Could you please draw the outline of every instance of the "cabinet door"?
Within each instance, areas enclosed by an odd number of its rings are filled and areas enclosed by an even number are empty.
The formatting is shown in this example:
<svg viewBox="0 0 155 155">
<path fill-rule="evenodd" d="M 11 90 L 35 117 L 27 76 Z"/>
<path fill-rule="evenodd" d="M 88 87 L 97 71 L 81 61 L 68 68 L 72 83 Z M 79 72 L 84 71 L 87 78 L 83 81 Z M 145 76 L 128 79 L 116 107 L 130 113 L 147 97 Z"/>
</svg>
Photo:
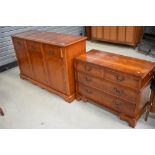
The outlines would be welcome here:
<svg viewBox="0 0 155 155">
<path fill-rule="evenodd" d="M 103 26 L 92 26 L 91 29 L 91 37 L 95 39 L 103 39 L 104 35 L 103 37 L 104 34 L 104 31 Z"/>
<path fill-rule="evenodd" d="M 126 40 L 126 37 L 125 39 L 126 35 L 126 27 L 124 26 L 118 26 L 118 41 L 123 42 L 127 41 Z"/>
<path fill-rule="evenodd" d="M 137 35 L 135 34 L 134 33 L 134 28 L 136 27 L 132 26 L 126 26 L 126 42 L 131 43 L 134 41 L 134 35 Z"/>
<path fill-rule="evenodd" d="M 110 40 L 115 41 L 117 40 L 117 26 L 110 26 Z"/>
<path fill-rule="evenodd" d="M 30 57 L 31 62 L 34 75 L 34 80 L 38 81 L 38 82 L 46 84 L 47 82 L 45 71 L 45 69 L 43 61 L 43 56 L 41 50 L 41 44 L 36 42 L 31 41 L 27 41 L 28 50 Z"/>
<path fill-rule="evenodd" d="M 102 26 L 96 26 L 96 38 L 101 39 L 103 38 L 103 30 Z"/>
<path fill-rule="evenodd" d="M 13 38 L 14 47 L 16 52 L 16 55 L 18 62 L 21 74 L 28 76 L 32 78 L 32 72 L 29 59 L 28 57 L 28 53 L 26 47 L 25 41 L 21 39 L 17 38 Z"/>
<path fill-rule="evenodd" d="M 63 56 L 63 52 L 61 48 L 50 45 L 45 45 L 47 44 L 43 45 L 43 49 L 45 54 L 45 59 L 47 68 L 49 84 L 50 86 L 58 91 L 65 93 L 66 92 L 65 77 L 64 65 Z"/>
<path fill-rule="evenodd" d="M 97 26 L 92 26 L 91 29 L 91 37 L 93 38 L 97 38 Z"/>
<path fill-rule="evenodd" d="M 104 33 L 103 31 L 104 36 L 103 39 L 108 40 L 110 40 L 110 26 L 104 26 L 103 29 Z"/>
</svg>

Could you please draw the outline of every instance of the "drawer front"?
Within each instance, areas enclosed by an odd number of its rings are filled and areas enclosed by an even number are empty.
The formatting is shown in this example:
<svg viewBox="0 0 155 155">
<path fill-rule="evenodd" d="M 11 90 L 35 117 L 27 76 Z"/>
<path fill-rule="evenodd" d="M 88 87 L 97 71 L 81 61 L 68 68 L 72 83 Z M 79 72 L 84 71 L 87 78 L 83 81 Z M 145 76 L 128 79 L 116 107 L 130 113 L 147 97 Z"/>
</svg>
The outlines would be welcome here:
<svg viewBox="0 0 155 155">
<path fill-rule="evenodd" d="M 77 72 L 77 78 L 78 82 L 85 84 L 85 85 L 90 86 L 96 88 L 105 90 L 106 89 L 106 85 L 102 83 L 104 83 L 104 80 L 97 78 L 94 77 L 88 74 L 81 72 Z"/>
<path fill-rule="evenodd" d="M 77 65 L 77 70 L 80 71 L 84 72 L 90 75 L 102 78 L 103 76 L 103 70 L 100 68 L 94 65 L 93 65 L 86 63 L 78 62 Z"/>
<path fill-rule="evenodd" d="M 36 42 L 32 41 L 27 41 L 27 46 L 29 50 L 29 51 L 36 52 L 40 52 L 41 54 L 41 43 Z"/>
<path fill-rule="evenodd" d="M 58 47 L 50 45 L 45 44 L 43 45 L 43 49 L 44 51 L 46 56 L 48 57 L 52 57 L 63 58 L 63 56 L 62 49 Z"/>
<path fill-rule="evenodd" d="M 137 92 L 122 86 L 109 82 L 105 80 L 100 79 L 90 76 L 90 75 L 79 72 L 77 73 L 78 79 L 78 81 L 88 86 L 102 90 L 105 92 L 107 92 L 111 94 L 122 98 L 129 101 L 130 102 L 136 102 L 137 96 L 138 96 Z"/>
<path fill-rule="evenodd" d="M 132 117 L 135 115 L 136 108 L 136 104 L 134 104 L 127 102 L 124 101 L 119 99 L 115 99 L 112 104 L 113 104 L 113 108 L 117 111 L 125 114 Z"/>
<path fill-rule="evenodd" d="M 122 85 L 127 86 L 134 89 L 139 89 L 139 80 L 133 77 L 122 73 L 116 72 L 114 72 L 110 70 L 106 70 L 105 73 L 104 77 L 106 78 L 104 79 L 110 80 L 117 83 Z"/>
<path fill-rule="evenodd" d="M 85 86 L 86 85 L 78 84 L 78 90 L 81 95 L 87 97 L 92 100 L 98 102 L 103 105 L 109 108 L 118 112 L 123 113 L 127 115 L 132 117 L 133 116 L 134 116 L 136 105 L 129 102 L 128 102 L 118 99 L 117 98 L 110 95 L 102 92 L 93 88 Z"/>
</svg>

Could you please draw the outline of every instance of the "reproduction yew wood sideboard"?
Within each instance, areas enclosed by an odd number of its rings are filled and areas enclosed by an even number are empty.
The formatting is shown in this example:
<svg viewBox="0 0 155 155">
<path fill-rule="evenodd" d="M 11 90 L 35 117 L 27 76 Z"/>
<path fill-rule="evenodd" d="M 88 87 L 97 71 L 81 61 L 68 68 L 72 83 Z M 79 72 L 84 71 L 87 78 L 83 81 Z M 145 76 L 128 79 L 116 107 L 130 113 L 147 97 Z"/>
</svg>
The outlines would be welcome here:
<svg viewBox="0 0 155 155">
<path fill-rule="evenodd" d="M 91 40 L 96 40 L 110 42 L 114 43 L 125 44 L 130 45 L 135 47 L 138 43 L 142 37 L 143 29 L 143 27 L 141 26 L 92 26 L 91 29 Z"/>
<path fill-rule="evenodd" d="M 96 50 L 93 50 L 81 55 L 76 58 L 74 63 L 75 67 L 76 87 L 76 96 L 77 100 L 81 100 L 86 101 L 88 100 L 93 101 L 119 114 L 120 118 L 124 120 L 127 120 L 130 126 L 135 127 L 136 123 L 138 119 L 144 111 L 146 107 L 149 100 L 150 93 L 150 89 L 149 84 L 151 79 L 153 75 L 153 72 L 155 68 L 155 63 L 148 61 L 143 60 L 120 55 Z"/>
<path fill-rule="evenodd" d="M 68 102 L 74 101 L 75 95 L 75 91 L 73 63 L 73 59 L 77 56 L 81 54 L 86 52 L 86 37 L 55 33 L 53 32 L 30 31 L 25 32 L 13 35 L 12 38 L 14 46 L 16 53 L 17 60 L 20 70 L 20 77 L 24 79 L 30 80 L 31 82 L 56 94 L 64 98 Z"/>
</svg>

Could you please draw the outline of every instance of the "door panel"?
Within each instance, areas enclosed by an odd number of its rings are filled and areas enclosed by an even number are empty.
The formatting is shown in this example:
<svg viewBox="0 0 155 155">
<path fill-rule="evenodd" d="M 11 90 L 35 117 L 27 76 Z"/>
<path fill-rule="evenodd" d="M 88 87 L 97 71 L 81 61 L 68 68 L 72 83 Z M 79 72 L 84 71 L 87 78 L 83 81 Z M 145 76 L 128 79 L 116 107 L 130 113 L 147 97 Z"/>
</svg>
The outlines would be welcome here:
<svg viewBox="0 0 155 155">
<path fill-rule="evenodd" d="M 91 34 L 92 38 L 97 38 L 97 34 L 96 31 L 97 33 L 96 26 L 92 26 L 91 30 Z"/>
<path fill-rule="evenodd" d="M 34 75 L 34 79 L 39 82 L 42 83 L 47 84 L 47 81 L 45 71 L 43 60 L 43 56 L 41 52 L 41 44 L 39 43 L 28 41 L 27 40 L 27 44 L 30 57 L 31 62 Z"/>
<path fill-rule="evenodd" d="M 16 53 L 17 58 L 18 56 L 18 61 L 21 74 L 25 75 L 32 78 L 32 73 L 29 60 L 28 58 L 28 54 L 26 48 L 25 41 L 21 39 L 13 38 L 14 46 Z"/>
<path fill-rule="evenodd" d="M 65 92 L 65 81 L 64 70 L 64 66 L 62 60 L 58 60 L 58 58 L 56 61 L 56 58 L 49 58 L 47 61 L 47 66 L 49 78 L 50 85 L 55 89 L 61 92 Z"/>
<path fill-rule="evenodd" d="M 103 37 L 102 26 L 98 26 L 96 27 L 97 31 L 97 38 L 98 38 L 102 39 Z"/>
<path fill-rule="evenodd" d="M 45 59 L 47 68 L 49 83 L 50 86 L 55 89 L 59 91 L 64 93 L 65 91 L 66 93 L 65 80 L 64 69 L 63 54 L 62 50 L 60 48 L 49 45 L 45 45 L 47 44 L 43 45 L 43 49 L 45 54 Z"/>
<path fill-rule="evenodd" d="M 116 41 L 117 39 L 117 26 L 111 26 L 110 29 L 110 40 Z"/>
<path fill-rule="evenodd" d="M 110 40 L 110 26 L 104 26 L 104 39 L 109 40 Z"/>
<path fill-rule="evenodd" d="M 126 26 L 126 42 L 130 42 L 128 43 L 132 42 L 131 43 L 133 42 L 134 31 L 134 27 L 132 26 Z"/>
<path fill-rule="evenodd" d="M 124 26 L 118 26 L 118 41 L 125 42 L 126 40 L 125 35 L 126 37 L 126 27 Z"/>
</svg>

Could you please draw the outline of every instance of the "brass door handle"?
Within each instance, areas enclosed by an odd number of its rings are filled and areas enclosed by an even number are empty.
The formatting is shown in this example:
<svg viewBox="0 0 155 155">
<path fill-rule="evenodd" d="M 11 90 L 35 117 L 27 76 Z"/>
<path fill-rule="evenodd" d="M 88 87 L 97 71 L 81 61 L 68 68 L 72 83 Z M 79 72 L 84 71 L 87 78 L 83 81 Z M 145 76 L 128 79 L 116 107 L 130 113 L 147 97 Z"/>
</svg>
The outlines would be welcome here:
<svg viewBox="0 0 155 155">
<path fill-rule="evenodd" d="M 88 78 L 87 75 L 85 79 L 87 82 L 91 82 L 92 81 L 91 78 Z"/>
<path fill-rule="evenodd" d="M 91 93 L 93 92 L 88 89 L 86 89 L 86 92 L 90 94 L 93 94 Z"/>
<path fill-rule="evenodd" d="M 117 81 L 121 82 L 125 80 L 125 77 L 123 76 L 116 75 L 116 77 Z"/>
<path fill-rule="evenodd" d="M 121 89 L 116 88 L 118 87 L 114 87 L 113 89 L 115 93 L 116 93 L 120 95 L 123 93 L 123 90 Z"/>
<path fill-rule="evenodd" d="M 86 67 L 86 71 L 91 71 L 93 69 L 91 67 L 86 65 L 85 69 Z"/>
<path fill-rule="evenodd" d="M 113 101 L 113 102 L 116 107 L 119 108 L 120 105 L 121 107 L 121 102 L 119 102 L 116 100 Z"/>
<path fill-rule="evenodd" d="M 48 53 L 48 55 L 53 55 L 54 53 L 54 51 L 49 50 Z"/>
<path fill-rule="evenodd" d="M 34 50 L 36 50 L 36 47 L 33 45 L 31 45 L 31 49 Z"/>
</svg>

